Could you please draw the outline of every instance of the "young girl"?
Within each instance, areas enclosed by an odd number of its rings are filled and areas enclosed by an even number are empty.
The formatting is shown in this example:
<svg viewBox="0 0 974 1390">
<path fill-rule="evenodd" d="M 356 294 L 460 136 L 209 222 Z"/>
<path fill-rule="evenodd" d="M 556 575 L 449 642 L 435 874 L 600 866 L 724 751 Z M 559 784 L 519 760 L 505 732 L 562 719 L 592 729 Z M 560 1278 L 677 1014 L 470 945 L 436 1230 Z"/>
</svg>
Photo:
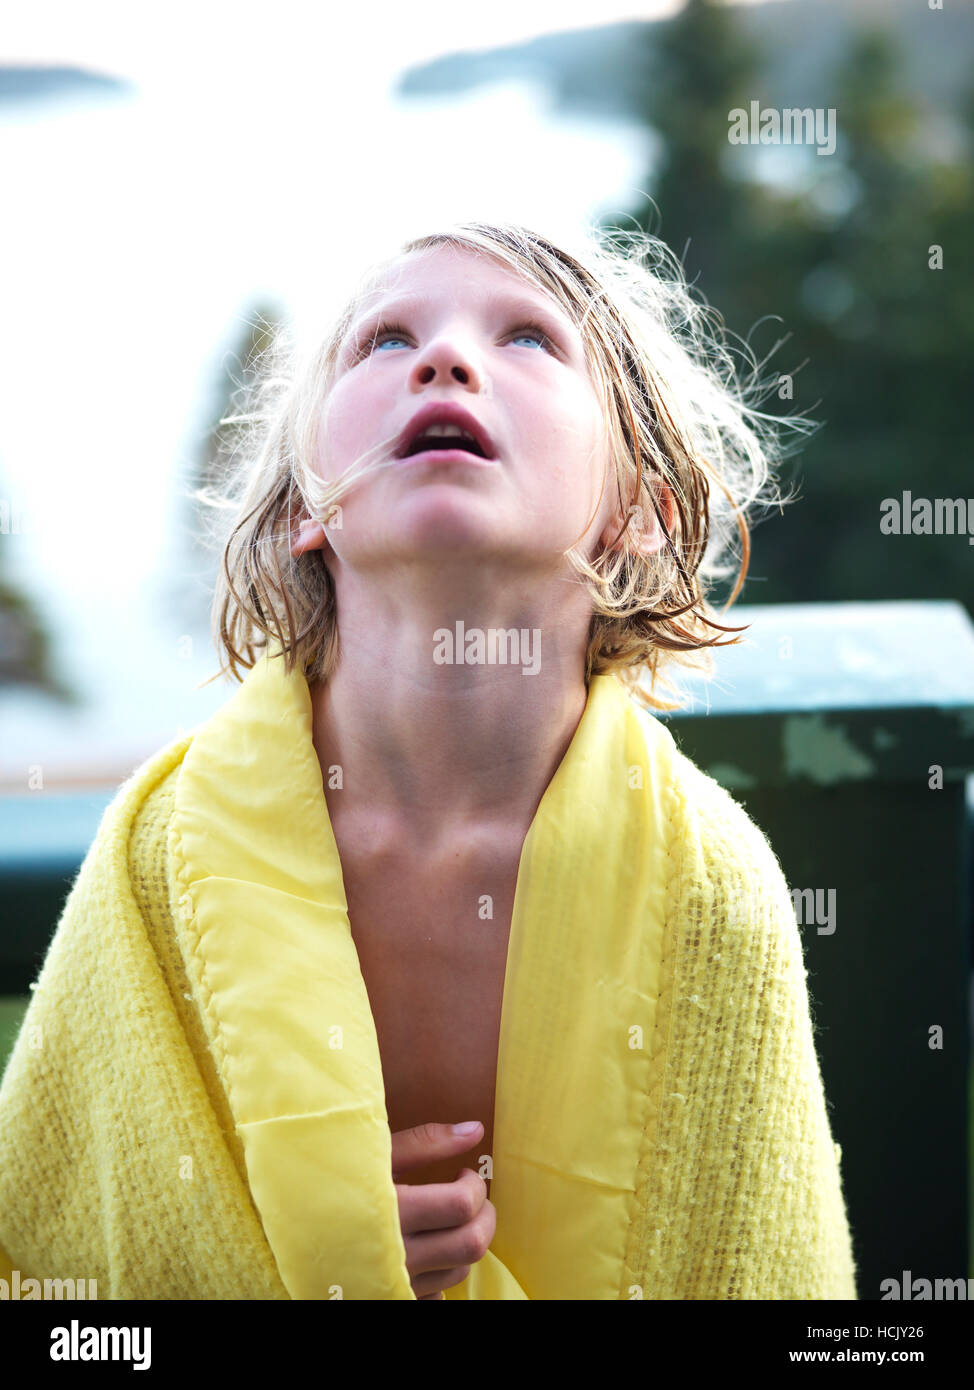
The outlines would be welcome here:
<svg viewBox="0 0 974 1390">
<path fill-rule="evenodd" d="M 0 1090 L 0 1243 L 19 1278 L 96 1278 L 99 1298 L 855 1299 L 851 1239 L 814 1043 L 799 933 L 783 873 L 765 838 L 731 796 L 684 757 L 652 710 L 675 707 L 659 695 L 669 662 L 703 665 L 726 634 L 705 596 L 735 535 L 743 541 L 736 597 L 747 569 L 747 509 L 764 502 L 783 426 L 755 408 L 715 320 L 691 297 L 678 263 L 654 238 L 587 239 L 572 253 L 519 226 L 468 223 L 412 241 L 366 276 L 335 327 L 304 357 L 283 334 L 243 413 L 222 505 L 234 514 L 214 609 L 216 635 L 239 687 L 216 715 L 142 765 L 112 802 L 68 900 Z"/>
</svg>

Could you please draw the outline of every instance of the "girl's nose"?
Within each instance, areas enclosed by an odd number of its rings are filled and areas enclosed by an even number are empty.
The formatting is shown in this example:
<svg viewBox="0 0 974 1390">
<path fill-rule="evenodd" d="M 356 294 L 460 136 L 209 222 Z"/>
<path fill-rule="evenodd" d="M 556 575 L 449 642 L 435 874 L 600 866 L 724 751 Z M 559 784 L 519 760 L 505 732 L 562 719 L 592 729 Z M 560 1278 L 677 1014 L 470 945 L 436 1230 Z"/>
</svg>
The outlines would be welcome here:
<svg viewBox="0 0 974 1390">
<path fill-rule="evenodd" d="M 444 380 L 456 380 L 465 385 L 479 385 L 479 371 L 471 357 L 459 344 L 457 340 L 441 337 L 417 355 L 412 374 L 418 384 L 427 385 L 438 377 Z"/>
</svg>

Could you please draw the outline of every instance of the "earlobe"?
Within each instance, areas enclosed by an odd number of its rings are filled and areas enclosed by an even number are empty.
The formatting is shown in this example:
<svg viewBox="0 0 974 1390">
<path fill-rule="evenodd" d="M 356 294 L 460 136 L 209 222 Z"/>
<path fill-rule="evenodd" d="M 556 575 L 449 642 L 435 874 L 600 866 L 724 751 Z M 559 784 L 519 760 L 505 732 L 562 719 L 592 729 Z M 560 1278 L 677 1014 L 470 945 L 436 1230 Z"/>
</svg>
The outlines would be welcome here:
<svg viewBox="0 0 974 1390">
<path fill-rule="evenodd" d="M 315 549 L 322 549 L 326 543 L 325 531 L 320 522 L 307 518 L 302 520 L 296 534 L 292 533 L 291 544 L 290 548 L 292 557 L 296 558 L 303 554 Z"/>
<path fill-rule="evenodd" d="M 657 554 L 666 548 L 667 539 L 654 509 L 639 505 L 632 505 L 625 514 L 617 512 L 603 534 L 603 543 L 613 549 L 628 550 L 645 555 Z M 667 533 L 672 537 L 676 516 L 676 508 L 671 490 L 664 484 L 658 484 L 656 490 L 656 500 Z"/>
</svg>

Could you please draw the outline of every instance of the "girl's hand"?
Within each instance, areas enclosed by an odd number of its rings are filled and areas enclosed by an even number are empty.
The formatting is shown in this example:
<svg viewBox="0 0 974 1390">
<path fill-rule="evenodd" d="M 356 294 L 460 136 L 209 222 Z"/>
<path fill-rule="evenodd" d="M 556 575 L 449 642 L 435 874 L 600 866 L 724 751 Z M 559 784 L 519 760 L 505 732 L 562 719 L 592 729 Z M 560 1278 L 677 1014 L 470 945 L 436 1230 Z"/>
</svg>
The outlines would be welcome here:
<svg viewBox="0 0 974 1390">
<path fill-rule="evenodd" d="M 487 1197 L 484 1179 L 467 1167 L 450 1183 L 400 1184 L 395 1180 L 405 1172 L 467 1152 L 484 1135 L 480 1122 L 473 1134 L 455 1135 L 451 1125 L 429 1123 L 392 1134 L 392 1170 L 399 1206 L 400 1223 L 405 1245 L 407 1270 L 416 1299 L 443 1299 L 443 1290 L 463 1282 L 472 1266 L 484 1256 L 496 1229 L 496 1211 Z"/>
</svg>

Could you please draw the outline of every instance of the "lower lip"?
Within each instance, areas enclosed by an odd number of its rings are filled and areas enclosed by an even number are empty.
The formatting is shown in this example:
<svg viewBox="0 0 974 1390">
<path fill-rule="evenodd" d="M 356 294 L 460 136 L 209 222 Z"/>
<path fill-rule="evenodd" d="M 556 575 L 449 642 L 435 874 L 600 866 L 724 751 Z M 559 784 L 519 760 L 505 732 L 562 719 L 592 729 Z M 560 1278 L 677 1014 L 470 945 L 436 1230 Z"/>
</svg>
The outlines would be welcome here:
<svg viewBox="0 0 974 1390">
<path fill-rule="evenodd" d="M 495 459 L 481 457 L 463 449 L 431 449 L 402 457 L 400 462 L 408 464 L 418 462 L 428 462 L 461 463 L 483 467 L 497 464 Z"/>
</svg>

